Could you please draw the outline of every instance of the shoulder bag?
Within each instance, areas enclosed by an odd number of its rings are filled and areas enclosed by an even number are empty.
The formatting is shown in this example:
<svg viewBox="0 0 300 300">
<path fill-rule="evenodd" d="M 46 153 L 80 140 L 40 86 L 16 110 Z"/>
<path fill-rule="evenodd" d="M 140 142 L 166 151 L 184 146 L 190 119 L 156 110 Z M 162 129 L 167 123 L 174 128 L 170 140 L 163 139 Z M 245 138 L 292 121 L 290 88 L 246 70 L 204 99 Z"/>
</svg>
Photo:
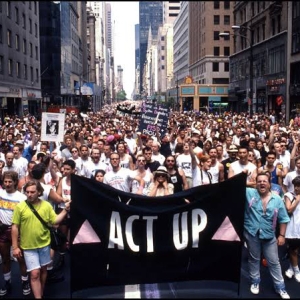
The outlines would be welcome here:
<svg viewBox="0 0 300 300">
<path fill-rule="evenodd" d="M 49 229 L 51 238 L 51 245 L 50 243 L 51 249 L 56 250 L 60 249 L 61 246 L 67 241 L 67 237 L 57 228 L 57 229 L 48 225 L 41 217 L 35 209 L 31 203 L 29 203 L 26 199 L 26 203 L 30 209 L 44 226 L 48 229 Z"/>
</svg>

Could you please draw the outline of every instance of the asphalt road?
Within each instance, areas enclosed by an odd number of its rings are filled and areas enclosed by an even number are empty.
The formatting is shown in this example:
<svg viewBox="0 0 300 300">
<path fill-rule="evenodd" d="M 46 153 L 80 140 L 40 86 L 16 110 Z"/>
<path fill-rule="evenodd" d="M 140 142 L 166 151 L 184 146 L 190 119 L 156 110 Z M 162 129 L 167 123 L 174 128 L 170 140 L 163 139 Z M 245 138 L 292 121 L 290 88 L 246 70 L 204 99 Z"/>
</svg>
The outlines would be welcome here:
<svg viewBox="0 0 300 300">
<path fill-rule="evenodd" d="M 44 296 L 46 298 L 125 298 L 215 298 L 276 298 L 280 299 L 279 295 L 275 293 L 270 275 L 267 267 L 261 266 L 261 272 L 262 282 L 261 282 L 259 295 L 253 295 L 249 289 L 249 283 L 247 269 L 247 252 L 243 251 L 240 286 L 238 291 L 238 285 L 227 282 L 198 281 L 156 284 L 145 284 L 133 286 L 129 286 L 105 287 L 86 290 L 77 292 L 71 295 L 70 288 L 70 260 L 67 253 L 65 266 L 63 271 L 65 280 L 61 282 L 46 284 Z M 12 292 L 5 297 L 9 299 L 22 298 L 33 298 L 33 295 L 26 296 L 22 296 L 21 281 L 18 265 L 16 262 L 12 262 Z M 300 299 L 300 284 L 293 279 L 286 279 L 286 289 L 292 299 Z M 281 260 L 282 266 L 284 272 L 290 263 L 287 259 Z M 285 247 L 280 247 L 279 254 L 282 259 L 285 253 Z M 82 274 L 82 276 L 89 276 L 89 274 Z M 1 278 L 1 283 L 3 282 L 3 278 Z"/>
</svg>

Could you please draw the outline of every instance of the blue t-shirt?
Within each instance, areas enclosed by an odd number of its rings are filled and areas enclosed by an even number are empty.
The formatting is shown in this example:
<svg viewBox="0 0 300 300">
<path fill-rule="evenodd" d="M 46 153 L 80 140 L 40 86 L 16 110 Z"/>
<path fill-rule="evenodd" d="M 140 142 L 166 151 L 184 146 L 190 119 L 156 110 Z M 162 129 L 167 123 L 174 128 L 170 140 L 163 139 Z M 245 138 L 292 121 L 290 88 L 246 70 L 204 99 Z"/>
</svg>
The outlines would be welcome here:
<svg viewBox="0 0 300 300">
<path fill-rule="evenodd" d="M 273 193 L 272 193 L 269 201 L 266 208 L 266 212 L 264 214 L 261 198 L 257 190 L 253 188 L 246 188 L 246 199 L 244 221 L 244 228 L 250 235 L 255 236 L 259 231 L 259 238 L 264 239 L 270 239 L 274 237 L 277 223 L 288 223 L 290 220 L 284 203 L 281 197 Z"/>
</svg>

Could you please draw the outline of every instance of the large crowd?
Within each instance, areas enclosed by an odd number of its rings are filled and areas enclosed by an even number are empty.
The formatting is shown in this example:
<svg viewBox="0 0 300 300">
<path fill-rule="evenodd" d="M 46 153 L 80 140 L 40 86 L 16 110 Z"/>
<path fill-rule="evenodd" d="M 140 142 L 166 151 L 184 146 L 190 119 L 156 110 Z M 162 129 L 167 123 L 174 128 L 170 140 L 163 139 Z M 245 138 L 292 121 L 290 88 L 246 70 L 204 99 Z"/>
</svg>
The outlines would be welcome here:
<svg viewBox="0 0 300 300">
<path fill-rule="evenodd" d="M 69 246 L 67 240 L 57 252 L 59 256 L 58 264 L 53 264 L 54 250 L 50 250 L 50 236 L 47 230 L 33 214 L 29 215 L 30 207 L 21 203 L 25 200 L 33 203 L 36 210 L 44 216 L 49 215 L 48 223 L 56 224 L 65 235 L 69 234 L 69 212 L 71 197 L 71 173 L 100 181 L 122 191 L 151 196 L 165 196 L 197 186 L 222 182 L 242 172 L 247 173 L 247 204 L 245 210 L 245 240 L 249 256 L 249 275 L 251 283 L 250 291 L 254 294 L 259 294 L 261 251 L 267 261 L 276 292 L 284 299 L 288 299 L 277 251 L 278 246 L 286 244 L 289 252 L 290 267 L 284 271 L 285 276 L 300 282 L 300 274 L 298 264 L 298 252 L 300 245 L 300 128 L 300 116 L 296 115 L 285 125 L 284 116 L 276 115 L 274 111 L 269 114 L 255 113 L 251 116 L 246 113 L 195 111 L 183 112 L 170 110 L 167 129 L 162 135 L 158 127 L 155 135 L 148 135 L 138 131 L 140 115 L 129 109 L 125 113 L 117 109 L 116 105 L 104 106 L 101 111 L 76 114 L 73 112 L 65 115 L 64 141 L 49 142 L 41 140 L 42 121 L 32 116 L 5 116 L 0 129 L 1 146 L 0 159 L 0 220 L 0 252 L 2 259 L 2 268 L 5 284 L 0 290 L 0 297 L 9 294 L 11 287 L 11 259 L 18 260 L 22 276 L 23 294 L 27 295 L 32 291 L 35 298 L 41 298 L 46 280 L 55 277 L 55 270 L 63 268 L 65 254 Z M 42 230 L 22 231 L 27 226 Z M 52 206 L 38 206 L 47 201 Z M 125 103 L 124 106 L 132 107 L 132 103 Z M 134 105 L 139 110 L 140 102 Z M 44 254 L 40 249 L 46 249 Z M 36 259 L 33 264 L 32 257 Z"/>
</svg>

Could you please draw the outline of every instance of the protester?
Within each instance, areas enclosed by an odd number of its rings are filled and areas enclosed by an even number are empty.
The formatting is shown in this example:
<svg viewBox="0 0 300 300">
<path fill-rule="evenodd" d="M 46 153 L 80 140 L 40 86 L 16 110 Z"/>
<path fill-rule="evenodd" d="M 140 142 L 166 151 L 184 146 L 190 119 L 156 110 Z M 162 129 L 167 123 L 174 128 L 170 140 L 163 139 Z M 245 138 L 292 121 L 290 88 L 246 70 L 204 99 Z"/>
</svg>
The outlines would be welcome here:
<svg viewBox="0 0 300 300">
<path fill-rule="evenodd" d="M 270 175 L 265 172 L 258 174 L 256 178 L 256 189 L 247 187 L 246 194 L 244 229 L 244 237 L 247 245 L 249 273 L 251 284 L 250 291 L 254 294 L 259 294 L 260 274 L 260 265 L 262 252 L 267 261 L 268 266 L 275 290 L 284 300 L 290 298 L 286 291 L 280 263 L 278 256 L 278 246 L 284 245 L 287 224 L 290 220 L 283 202 L 279 196 L 270 192 L 271 184 Z M 274 225 L 274 220 L 279 223 L 279 234 L 276 239 L 276 222 Z"/>
<path fill-rule="evenodd" d="M 154 175 L 153 183 L 150 184 L 149 189 L 148 196 L 165 196 L 170 195 L 174 193 L 174 186 L 172 183 L 168 183 L 168 180 L 170 176 L 165 166 L 161 166 L 154 172 L 153 176 Z"/>
<path fill-rule="evenodd" d="M 12 219 L 12 239 L 13 255 L 19 259 L 24 257 L 26 264 L 27 270 L 30 274 L 31 287 L 35 298 L 40 299 L 42 298 L 47 277 L 47 265 L 51 263 L 50 248 L 50 233 L 49 229 L 45 227 L 31 210 L 27 203 L 27 201 L 37 210 L 42 219 L 47 223 L 54 225 L 59 224 L 66 216 L 68 212 L 70 203 L 67 201 L 65 207 L 58 216 L 56 215 L 50 203 L 39 198 L 43 194 L 43 189 L 39 181 L 32 180 L 27 182 L 24 187 L 27 200 L 18 204 L 15 208 Z"/>
<path fill-rule="evenodd" d="M 18 191 L 17 192 L 18 180 L 18 174 L 14 171 L 6 171 L 3 175 L 3 187 L 5 188 L 0 190 L 0 200 L 1 198 L 0 207 L 0 252 L 2 259 L 2 268 L 4 279 L 4 286 L 0 290 L 0 296 L 2 297 L 6 295 L 11 292 L 11 264 L 10 251 L 12 244 L 11 232 L 12 230 L 12 219 L 14 210 L 18 203 L 23 202 L 26 198 L 26 196 Z M 25 263 L 23 257 L 19 256 L 21 257 L 17 257 L 21 273 L 23 295 L 29 295 L 31 291 L 28 279 L 28 275 L 26 269 Z"/>
<path fill-rule="evenodd" d="M 104 176 L 106 172 L 103 170 L 99 170 L 101 169 L 97 170 L 96 169 L 95 174 L 96 175 L 92 176 L 92 179 L 97 180 L 95 181 L 103 182 Z"/>
<path fill-rule="evenodd" d="M 288 252 L 289 256 L 290 264 L 289 268 L 285 271 L 285 275 L 289 278 L 294 277 L 296 281 L 300 283 L 300 274 L 298 262 L 298 258 L 300 246 L 300 204 L 299 206 L 300 198 L 300 176 L 296 176 L 292 181 L 294 188 L 294 192 L 287 192 L 284 196 L 284 200 L 287 211 L 290 216 L 290 221 L 287 225 L 286 231 L 285 235 L 288 248 Z"/>
</svg>

